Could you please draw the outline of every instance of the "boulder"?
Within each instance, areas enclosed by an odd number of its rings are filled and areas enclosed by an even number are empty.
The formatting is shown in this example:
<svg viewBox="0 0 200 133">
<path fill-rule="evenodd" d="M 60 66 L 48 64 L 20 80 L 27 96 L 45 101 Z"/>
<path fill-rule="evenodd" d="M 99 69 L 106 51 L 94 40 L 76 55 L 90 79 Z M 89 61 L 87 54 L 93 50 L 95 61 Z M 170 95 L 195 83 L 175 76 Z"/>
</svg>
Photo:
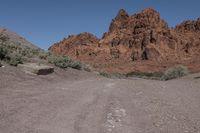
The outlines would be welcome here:
<svg viewBox="0 0 200 133">
<path fill-rule="evenodd" d="M 54 72 L 54 68 L 53 67 L 41 64 L 33 63 L 28 63 L 24 64 L 19 64 L 18 67 L 20 68 L 26 73 L 37 75 L 46 75 Z"/>
</svg>

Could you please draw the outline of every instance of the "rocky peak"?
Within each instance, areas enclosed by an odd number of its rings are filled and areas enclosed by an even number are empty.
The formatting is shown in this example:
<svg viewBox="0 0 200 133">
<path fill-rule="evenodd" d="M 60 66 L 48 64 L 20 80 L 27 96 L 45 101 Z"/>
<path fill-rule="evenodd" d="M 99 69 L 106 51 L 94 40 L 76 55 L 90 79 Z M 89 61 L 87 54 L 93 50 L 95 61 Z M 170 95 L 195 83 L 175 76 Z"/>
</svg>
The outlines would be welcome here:
<svg viewBox="0 0 200 133">
<path fill-rule="evenodd" d="M 87 41 L 92 42 L 94 42 L 92 41 L 97 42 L 99 39 L 97 37 L 90 33 L 86 32 L 83 32 L 77 35 L 70 35 L 66 38 L 64 38 L 63 43 L 65 41 L 69 41 L 70 40 L 75 42 L 79 42 L 77 43 L 79 44 L 86 42 L 89 42 Z"/>
<path fill-rule="evenodd" d="M 129 57 L 133 60 L 155 60 L 160 59 L 162 54 L 155 48 L 153 48 L 157 45 L 160 45 L 164 43 L 170 47 L 174 48 L 174 44 L 172 47 L 173 42 L 175 41 L 171 39 L 169 42 L 168 40 L 173 37 L 172 36 L 166 22 L 160 18 L 160 14 L 158 12 L 151 8 L 147 8 L 141 12 L 135 14 L 131 16 L 127 19 L 122 19 L 118 22 L 115 18 L 112 22 L 110 26 L 109 32 L 104 35 L 102 43 L 106 43 L 110 45 L 112 47 L 123 47 L 127 48 L 132 52 L 130 52 L 131 57 Z M 121 51 L 117 53 L 121 53 L 124 51 Z M 125 11 L 119 11 L 122 13 Z"/>
<path fill-rule="evenodd" d="M 183 22 L 175 27 L 175 31 L 176 30 L 180 32 L 199 32 L 200 30 L 200 18 L 199 18 L 195 21 L 188 20 Z"/>
<path fill-rule="evenodd" d="M 127 24 L 129 17 L 128 13 L 123 9 L 120 9 L 117 15 L 112 21 L 109 28 L 109 33 L 113 32 L 118 29 L 123 29 L 123 28 L 127 27 Z"/>
<path fill-rule="evenodd" d="M 155 9 L 151 8 L 147 8 L 145 9 L 140 13 L 138 14 L 143 14 L 150 17 L 157 16 L 161 17 L 160 16 L 159 11 L 158 13 Z"/>
<path fill-rule="evenodd" d="M 98 38 L 92 34 L 87 32 L 83 32 L 73 37 L 79 38 L 84 40 L 88 39 L 91 39 L 98 40 Z"/>
<path fill-rule="evenodd" d="M 116 15 L 115 20 L 124 20 L 128 18 L 129 16 L 127 12 L 123 9 L 120 9 L 118 12 L 117 17 Z"/>
<path fill-rule="evenodd" d="M 137 25 L 142 25 L 140 26 L 146 27 L 144 26 L 148 27 L 150 26 L 151 28 L 160 27 L 164 28 L 168 28 L 167 23 L 160 18 L 160 14 L 155 10 L 151 8 L 148 8 L 144 10 L 143 11 L 136 14 L 132 16 L 132 20 L 134 20 L 135 21 Z"/>
<path fill-rule="evenodd" d="M 133 15 L 132 17 L 135 19 L 146 20 L 146 21 L 153 20 L 159 21 L 160 19 L 160 14 L 155 10 L 151 8 L 146 8 L 148 9 L 145 9 L 142 11 L 138 13 Z"/>
</svg>

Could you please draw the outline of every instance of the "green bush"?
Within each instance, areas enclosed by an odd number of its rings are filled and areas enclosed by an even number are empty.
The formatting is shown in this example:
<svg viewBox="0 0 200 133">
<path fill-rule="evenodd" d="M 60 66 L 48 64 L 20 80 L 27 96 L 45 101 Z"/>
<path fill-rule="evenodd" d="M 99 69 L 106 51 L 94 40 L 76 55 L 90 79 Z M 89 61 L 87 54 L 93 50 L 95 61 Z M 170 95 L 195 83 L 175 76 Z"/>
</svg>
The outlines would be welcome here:
<svg viewBox="0 0 200 133">
<path fill-rule="evenodd" d="M 47 60 L 48 62 L 53 64 L 58 67 L 63 68 L 71 67 L 72 68 L 77 69 L 81 69 L 82 68 L 82 64 L 80 62 L 76 61 L 73 60 L 67 57 L 57 56 L 50 53 L 45 53 L 47 52 L 40 50 L 42 49 L 32 49 L 28 47 L 24 46 L 23 46 L 19 43 L 10 42 L 6 41 L 0 41 L 0 60 L 4 60 L 5 61 L 9 64 L 15 66 L 16 66 L 21 63 L 23 63 L 24 59 L 28 59 L 34 57 L 38 57 L 41 59 Z"/>
<path fill-rule="evenodd" d="M 20 55 L 16 55 L 12 57 L 9 57 L 11 58 L 7 61 L 10 65 L 14 66 L 17 66 L 19 64 L 23 64 L 23 60 L 21 56 Z"/>
<path fill-rule="evenodd" d="M 73 61 L 71 60 L 70 64 L 69 62 L 69 67 L 80 70 L 82 67 L 81 63 L 78 61 Z"/>
<path fill-rule="evenodd" d="M 6 62 L 11 65 L 16 66 L 19 64 L 23 63 L 23 60 L 21 54 L 19 54 L 19 46 L 17 45 L 15 45 L 11 43 L 5 42 L 1 42 L 0 45 L 0 59 L 5 61 Z"/>
<path fill-rule="evenodd" d="M 163 73 L 161 72 L 154 72 L 150 73 L 146 72 L 132 72 L 125 75 L 128 77 L 137 77 L 142 78 L 155 79 L 160 79 L 158 78 L 162 77 Z"/>
<path fill-rule="evenodd" d="M 46 60 L 49 55 L 48 53 L 43 52 L 39 52 L 38 56 L 39 56 L 40 59 L 42 59 Z"/>
<path fill-rule="evenodd" d="M 115 78 L 114 79 L 116 78 L 118 79 L 122 79 L 126 78 L 126 75 L 124 74 L 116 73 L 112 73 L 100 72 L 99 74 L 104 77 L 109 78 L 113 78 L 111 79 Z"/>
<path fill-rule="evenodd" d="M 56 58 L 56 60 L 54 62 L 55 65 L 61 68 L 67 68 L 69 66 L 70 60 L 68 58 L 64 57 L 60 57 Z"/>
<path fill-rule="evenodd" d="M 112 74 L 109 74 L 105 72 L 100 72 L 99 74 L 104 77 L 109 78 L 113 77 L 110 75 Z"/>
<path fill-rule="evenodd" d="M 3 60 L 6 56 L 8 52 L 8 49 L 2 44 L 0 44 L 0 60 Z"/>
<path fill-rule="evenodd" d="M 57 62 L 59 57 L 54 55 L 50 53 L 47 55 L 47 61 L 52 64 L 56 64 L 56 62 Z"/>
<path fill-rule="evenodd" d="M 82 67 L 81 63 L 77 61 L 73 61 L 73 60 L 67 57 L 58 56 L 52 55 L 54 54 L 49 54 L 49 56 L 47 58 L 48 62 L 53 64 L 58 67 L 63 68 L 72 67 L 70 68 L 79 69 L 79 71 Z"/>
<path fill-rule="evenodd" d="M 188 71 L 187 67 L 180 65 L 178 66 L 177 66 L 173 68 L 171 68 L 165 71 L 165 72 L 161 78 L 163 80 L 168 80 L 177 78 L 182 77 L 186 75 L 188 75 L 189 71 Z"/>
</svg>

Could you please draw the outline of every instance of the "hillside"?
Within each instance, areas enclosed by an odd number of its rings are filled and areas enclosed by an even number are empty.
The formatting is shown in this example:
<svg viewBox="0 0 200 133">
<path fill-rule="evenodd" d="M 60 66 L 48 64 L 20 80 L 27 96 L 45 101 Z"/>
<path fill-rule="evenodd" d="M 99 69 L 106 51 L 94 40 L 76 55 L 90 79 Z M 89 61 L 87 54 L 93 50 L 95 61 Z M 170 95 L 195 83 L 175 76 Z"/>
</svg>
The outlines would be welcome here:
<svg viewBox="0 0 200 133">
<path fill-rule="evenodd" d="M 174 28 L 170 28 L 166 22 L 161 18 L 159 13 L 153 9 L 148 8 L 140 12 L 132 15 L 128 14 L 125 10 L 121 9 L 111 23 L 108 32 L 104 33 L 103 37 L 99 39 L 90 33 L 85 32 L 78 35 L 72 35 L 60 42 L 55 44 L 49 48 L 49 52 L 50 51 L 58 55 L 63 55 L 68 56 L 74 59 L 93 65 L 93 67 L 100 71 L 104 71 L 114 73 L 128 73 L 133 71 L 152 72 L 158 71 L 162 71 L 169 67 L 179 64 L 182 64 L 186 66 L 193 72 L 200 71 L 200 37 L 200 19 L 193 21 L 188 20 L 178 25 Z"/>
<path fill-rule="evenodd" d="M 7 63 L 11 65 L 16 66 L 19 64 L 22 64 L 28 62 L 46 62 L 43 60 L 41 60 L 40 56 L 43 55 L 45 55 L 45 51 L 41 49 L 35 45 L 31 43 L 19 35 L 15 33 L 4 28 L 0 28 L 0 65 L 1 63 L 2 62 Z"/>
<path fill-rule="evenodd" d="M 13 43 L 18 43 L 22 45 L 23 46 L 24 46 L 34 49 L 40 49 L 40 48 L 26 40 L 26 39 L 22 37 L 16 33 L 4 28 L 1 28 L 0 26 L 0 37 L 2 38 L 3 37 L 9 39 L 6 41 L 9 41 L 11 43 L 15 42 Z"/>
<path fill-rule="evenodd" d="M 4 65 L 1 64 L 8 64 L 12 66 L 17 66 L 20 64 L 24 64 L 23 66 L 27 67 L 27 64 L 30 68 L 30 64 L 32 64 L 31 67 L 36 70 L 34 70 L 33 73 L 37 71 L 39 67 L 43 69 L 46 68 L 53 68 L 51 67 L 46 65 L 53 65 L 64 69 L 70 67 L 76 69 L 83 69 L 83 67 L 85 68 L 80 62 L 76 61 L 73 60 L 67 57 L 57 56 L 51 53 L 45 51 L 33 44 L 29 42 L 25 39 L 17 34 L 6 29 L 0 29 L 0 67 Z M 37 64 L 39 65 L 38 67 Z M 47 72 L 49 71 L 48 69 Z"/>
</svg>

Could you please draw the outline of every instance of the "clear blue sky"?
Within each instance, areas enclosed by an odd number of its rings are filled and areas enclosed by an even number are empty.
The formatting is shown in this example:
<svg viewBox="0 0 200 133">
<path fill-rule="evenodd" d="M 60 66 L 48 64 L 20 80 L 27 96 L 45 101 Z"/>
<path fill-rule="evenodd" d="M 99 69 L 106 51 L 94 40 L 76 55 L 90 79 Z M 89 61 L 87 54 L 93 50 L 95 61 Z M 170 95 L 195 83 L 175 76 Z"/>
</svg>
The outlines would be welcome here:
<svg viewBox="0 0 200 133">
<path fill-rule="evenodd" d="M 46 49 L 52 44 L 63 39 L 65 37 L 71 34 L 77 34 L 85 31 L 90 32 L 94 34 L 99 37 L 101 37 L 103 33 L 107 31 L 111 21 L 116 15 L 119 9 L 124 8 L 129 14 L 133 14 L 145 8 L 150 7 L 154 8 L 160 12 L 162 18 L 168 22 L 169 26 L 173 26 L 187 19 L 197 19 L 200 15 L 200 0 L 0 0 L 0 26 L 5 27 L 21 35 L 31 42 L 39 46 L 44 49 Z"/>
</svg>

